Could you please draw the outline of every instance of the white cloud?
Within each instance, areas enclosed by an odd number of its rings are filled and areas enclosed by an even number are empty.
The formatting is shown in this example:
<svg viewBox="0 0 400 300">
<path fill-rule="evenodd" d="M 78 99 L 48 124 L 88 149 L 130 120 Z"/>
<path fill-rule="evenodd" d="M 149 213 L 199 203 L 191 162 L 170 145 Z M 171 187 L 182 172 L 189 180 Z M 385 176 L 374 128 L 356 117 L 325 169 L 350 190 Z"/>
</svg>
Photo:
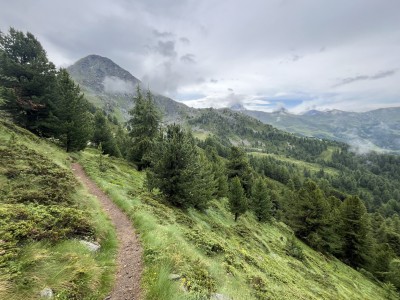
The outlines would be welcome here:
<svg viewBox="0 0 400 300">
<path fill-rule="evenodd" d="M 133 90 L 135 90 L 135 85 L 130 82 L 122 80 L 120 78 L 112 76 L 106 76 L 104 79 L 103 83 L 104 87 L 104 91 L 108 93 L 118 93 L 127 94 L 132 93 Z"/>
<path fill-rule="evenodd" d="M 145 82 L 150 88 L 191 105 L 222 107 L 232 102 L 232 97 L 249 109 L 272 110 L 291 101 L 297 104 L 289 106 L 292 111 L 299 112 L 310 108 L 323 109 L 332 108 L 360 111 L 379 107 L 400 105 L 400 48 L 400 2 L 388 0 L 343 0 L 331 1 L 309 0 L 285 1 L 279 0 L 229 1 L 195 0 L 161 2 L 156 0 L 130 1 L 59 1 L 29 1 L 15 0 L 2 5 L 0 12 L 0 29 L 5 32 L 9 26 L 30 31 L 38 37 L 47 50 L 50 58 L 59 66 L 65 66 L 89 54 L 97 54 L 108 57 Z"/>
</svg>

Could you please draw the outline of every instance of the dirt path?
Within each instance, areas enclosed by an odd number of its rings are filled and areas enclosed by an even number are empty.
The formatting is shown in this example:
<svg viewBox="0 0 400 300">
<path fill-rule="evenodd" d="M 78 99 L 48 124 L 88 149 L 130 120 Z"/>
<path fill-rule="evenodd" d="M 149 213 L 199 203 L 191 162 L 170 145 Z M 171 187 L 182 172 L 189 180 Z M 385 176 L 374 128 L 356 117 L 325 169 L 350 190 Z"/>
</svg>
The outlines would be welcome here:
<svg viewBox="0 0 400 300">
<path fill-rule="evenodd" d="M 117 300 L 141 300 L 140 281 L 143 267 L 141 259 L 142 251 L 138 238 L 128 218 L 112 201 L 105 193 L 100 190 L 97 186 L 85 173 L 82 167 L 77 163 L 72 163 L 72 169 L 74 174 L 87 188 L 90 193 L 98 198 L 104 210 L 110 218 L 116 230 L 117 236 L 119 243 L 117 259 L 117 272 L 115 285 L 111 293 L 106 299 Z"/>
</svg>

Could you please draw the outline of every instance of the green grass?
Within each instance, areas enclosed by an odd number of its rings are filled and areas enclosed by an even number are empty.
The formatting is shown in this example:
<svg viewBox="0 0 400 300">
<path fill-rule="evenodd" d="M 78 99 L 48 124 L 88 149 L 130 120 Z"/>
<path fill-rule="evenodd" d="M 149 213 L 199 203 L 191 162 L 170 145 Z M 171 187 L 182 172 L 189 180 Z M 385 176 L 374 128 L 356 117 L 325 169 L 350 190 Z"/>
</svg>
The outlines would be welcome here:
<svg viewBox="0 0 400 300">
<path fill-rule="evenodd" d="M 312 163 L 299 160 L 289 157 L 283 155 L 279 155 L 271 153 L 255 152 L 248 152 L 249 155 L 252 155 L 256 157 L 269 156 L 270 156 L 278 160 L 296 165 L 300 170 L 307 169 L 313 173 L 317 173 L 318 172 L 322 169 L 327 173 L 331 175 L 337 175 L 340 173 L 336 169 L 328 167 L 324 167 L 320 165 L 317 163 Z M 332 153 L 328 154 L 332 151 L 334 150 L 329 150 L 324 151 L 321 155 L 327 159 L 332 156 Z"/>
<path fill-rule="evenodd" d="M 323 151 L 320 156 L 320 158 L 327 162 L 331 161 L 332 159 L 332 155 L 337 148 L 335 147 L 329 146 L 327 150 Z"/>
<path fill-rule="evenodd" d="M 114 280 L 115 268 L 115 258 L 117 242 L 114 230 L 110 222 L 101 209 L 96 199 L 87 193 L 77 182 L 69 169 L 70 158 L 66 153 L 53 144 L 39 138 L 3 119 L 0 124 L 0 250 L 0 299 L 39 299 L 40 291 L 47 286 L 52 289 L 57 299 L 103 299 L 111 289 Z M 79 242 L 79 238 L 97 241 L 101 245 L 101 249 L 95 253 L 91 252 Z"/>
<path fill-rule="evenodd" d="M 211 133 L 207 131 L 194 131 L 192 132 L 194 137 L 197 138 L 202 141 L 206 140 L 206 138 L 210 136 Z"/>
<path fill-rule="evenodd" d="M 98 161 L 99 155 L 96 150 L 87 150 L 82 155 L 80 161 L 88 173 L 98 184 L 128 215 L 139 232 L 144 251 L 143 257 L 145 265 L 144 275 L 142 284 L 148 299 L 207 299 L 213 293 L 220 293 L 237 300 L 248 299 L 344 299 L 386 299 L 387 291 L 361 274 L 332 257 L 327 257 L 314 251 L 298 240 L 297 244 L 304 256 L 303 261 L 287 254 L 287 241 L 293 237 L 292 231 L 284 224 L 276 221 L 269 224 L 259 224 L 250 213 L 245 213 L 236 224 L 228 211 L 226 199 L 212 201 L 210 206 L 204 213 L 191 209 L 184 211 L 169 206 L 158 193 L 148 193 L 143 186 L 144 174 L 135 170 L 131 165 L 122 160 L 105 157 L 106 169 L 103 173 L 99 171 Z M 169 274 L 176 274 L 180 276 L 178 281 L 169 280 Z"/>
</svg>

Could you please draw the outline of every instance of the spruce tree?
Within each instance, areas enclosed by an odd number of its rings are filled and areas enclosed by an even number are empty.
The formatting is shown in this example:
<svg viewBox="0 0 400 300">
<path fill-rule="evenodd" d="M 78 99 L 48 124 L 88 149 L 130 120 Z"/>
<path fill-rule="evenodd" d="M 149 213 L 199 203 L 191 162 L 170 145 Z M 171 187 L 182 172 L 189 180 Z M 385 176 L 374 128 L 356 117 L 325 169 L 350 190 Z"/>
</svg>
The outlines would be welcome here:
<svg viewBox="0 0 400 300">
<path fill-rule="evenodd" d="M 400 290 L 400 259 L 397 258 L 392 260 L 389 266 L 389 271 L 388 276 L 387 276 L 390 282 L 395 286 L 398 291 Z"/>
<path fill-rule="evenodd" d="M 368 261 L 369 252 L 371 243 L 369 235 L 369 225 L 367 212 L 364 204 L 358 196 L 350 196 L 345 199 L 340 207 L 341 211 L 342 224 L 341 233 L 343 242 L 342 251 L 342 255 L 345 262 L 354 267 L 363 267 Z"/>
<path fill-rule="evenodd" d="M 131 145 L 129 137 L 128 132 L 122 125 L 118 124 L 118 128 L 115 137 L 116 143 L 119 150 L 121 154 L 121 156 L 127 159 L 129 158 L 129 150 Z"/>
<path fill-rule="evenodd" d="M 79 86 L 74 83 L 65 69 L 61 69 L 57 75 L 55 88 L 56 96 L 54 103 L 54 116 L 57 121 L 57 125 L 52 128 L 56 128 L 54 133 L 62 142 L 67 152 L 74 151 L 78 151 L 84 149 L 92 134 L 92 127 L 91 116 L 88 110 L 88 103 L 81 93 Z"/>
<path fill-rule="evenodd" d="M 121 154 L 114 137 L 108 120 L 105 116 L 103 112 L 97 111 L 94 117 L 94 129 L 92 141 L 97 145 L 102 144 L 102 150 L 104 154 L 108 154 L 112 156 L 119 157 L 121 156 Z"/>
<path fill-rule="evenodd" d="M 323 193 L 318 187 L 315 182 L 311 180 L 307 180 L 299 192 L 297 198 L 293 199 L 293 203 L 288 205 L 289 213 L 288 221 L 297 236 L 305 241 L 312 246 L 321 251 L 334 252 L 337 247 L 338 239 L 333 226 L 334 220 L 331 219 L 331 212 L 329 204 Z"/>
<path fill-rule="evenodd" d="M 245 192 L 238 176 L 236 176 L 231 180 L 229 192 L 229 203 L 230 211 L 234 214 L 235 222 L 236 222 L 240 215 L 246 212 L 247 208 L 247 199 L 245 195 Z"/>
<path fill-rule="evenodd" d="M 270 199 L 266 185 L 262 178 L 258 178 L 255 182 L 252 192 L 252 208 L 256 217 L 257 217 L 258 221 L 263 222 L 270 220 L 272 215 L 272 203 Z"/>
<path fill-rule="evenodd" d="M 154 145 L 154 141 L 158 133 L 161 119 L 161 115 L 153 100 L 152 94 L 148 91 L 144 97 L 139 86 L 138 85 L 136 97 L 134 99 L 134 107 L 129 112 L 131 118 L 128 122 L 130 133 L 132 139 L 131 160 L 138 166 L 139 170 L 146 168 L 150 165 L 150 159 L 149 155 Z"/>
<path fill-rule="evenodd" d="M 212 168 L 212 172 L 214 176 L 216 183 L 216 191 L 215 196 L 220 198 L 225 197 L 228 195 L 228 190 L 229 188 L 228 183 L 228 179 L 226 173 L 226 169 L 225 165 L 220 156 L 219 156 L 215 147 L 207 146 L 205 151 L 207 155 L 207 157 L 211 164 Z"/>
<path fill-rule="evenodd" d="M 16 123 L 38 134 L 48 136 L 52 135 L 50 123 L 56 120 L 51 118 L 51 114 L 53 96 L 51 92 L 54 87 L 56 71 L 55 66 L 48 59 L 45 51 L 37 39 L 29 32 L 25 34 L 10 27 L 9 34 L 0 33 L 0 86 L 3 86 L 0 97 L 4 99 L 1 108 L 9 113 Z"/>
<path fill-rule="evenodd" d="M 173 205 L 184 208 L 193 207 L 204 209 L 207 205 L 207 202 L 210 200 L 215 189 L 215 183 L 210 164 L 203 155 L 200 155 L 196 147 L 193 136 L 178 125 L 168 125 L 165 133 L 161 133 L 152 153 L 152 163 L 147 173 L 147 185 L 150 189 L 157 188 L 165 195 L 167 200 Z"/>
<path fill-rule="evenodd" d="M 231 148 L 231 151 L 227 165 L 227 171 L 229 180 L 237 177 L 240 179 L 241 184 L 245 191 L 247 197 L 250 197 L 253 177 L 252 170 L 249 163 L 247 156 L 243 149 L 235 146 Z"/>
<path fill-rule="evenodd" d="M 187 178 L 193 178 L 193 181 L 186 181 L 186 188 L 189 193 L 191 198 L 193 199 L 194 207 L 200 209 L 204 209 L 208 207 L 208 202 L 212 199 L 213 195 L 217 193 L 217 182 L 215 179 L 213 171 L 213 166 L 204 154 L 201 151 L 196 157 L 195 164 L 195 168 L 189 172 L 193 173 Z"/>
</svg>

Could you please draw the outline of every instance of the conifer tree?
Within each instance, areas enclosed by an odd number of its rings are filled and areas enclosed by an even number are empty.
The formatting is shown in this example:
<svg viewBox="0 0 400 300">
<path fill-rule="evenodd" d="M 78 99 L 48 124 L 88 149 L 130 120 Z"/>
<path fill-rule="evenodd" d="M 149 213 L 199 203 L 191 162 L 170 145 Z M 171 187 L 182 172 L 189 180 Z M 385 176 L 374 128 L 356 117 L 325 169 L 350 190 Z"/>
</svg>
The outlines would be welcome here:
<svg viewBox="0 0 400 300">
<path fill-rule="evenodd" d="M 207 157 L 211 164 L 212 168 L 212 172 L 214 176 L 216 183 L 216 196 L 220 198 L 225 197 L 228 195 L 228 179 L 226 173 L 226 169 L 225 165 L 222 160 L 219 156 L 215 147 L 209 146 L 207 146 L 205 151 L 207 155 Z"/>
<path fill-rule="evenodd" d="M 212 165 L 204 154 L 200 152 L 196 155 L 195 166 L 190 177 L 189 175 L 188 178 L 193 178 L 193 181 L 186 181 L 185 187 L 188 191 L 193 202 L 195 207 L 199 209 L 203 209 L 207 208 L 209 202 L 217 191 L 217 183 L 214 176 L 213 169 Z"/>
<path fill-rule="evenodd" d="M 167 125 L 166 132 L 161 134 L 152 153 L 153 160 L 150 168 L 147 173 L 147 185 L 150 189 L 157 188 L 164 194 L 169 202 L 174 205 L 183 208 L 194 207 L 202 209 L 206 207 L 215 189 L 215 183 L 210 164 L 203 155 L 200 155 L 196 147 L 193 136 L 189 133 L 184 131 L 180 125 Z"/>
<path fill-rule="evenodd" d="M 1 109 L 7 111 L 18 124 L 38 134 L 48 136 L 52 134 L 49 130 L 50 121 L 49 116 L 50 115 L 53 96 L 51 92 L 54 87 L 56 71 L 55 66 L 48 59 L 45 51 L 37 39 L 29 32 L 25 34 L 10 27 L 9 34 L 0 33 L 0 85 L 3 86 L 0 97 L 4 99 Z"/>
<path fill-rule="evenodd" d="M 115 138 L 117 146 L 122 156 L 123 157 L 127 159 L 128 159 L 129 155 L 129 150 L 131 145 L 129 137 L 128 132 L 124 127 L 119 124 L 118 123 L 118 127 Z"/>
<path fill-rule="evenodd" d="M 356 267 L 360 267 L 364 265 L 368 262 L 368 257 L 371 243 L 369 235 L 369 225 L 367 212 L 364 204 L 358 196 L 350 196 L 345 199 L 340 208 L 341 210 L 342 225 L 341 232 L 343 242 L 342 251 L 343 259 L 350 265 Z"/>
<path fill-rule="evenodd" d="M 230 211 L 234 214 L 235 222 L 236 222 L 240 215 L 246 212 L 247 208 L 247 199 L 245 195 L 245 192 L 241 184 L 240 180 L 238 176 L 236 176 L 231 180 L 229 192 L 229 203 Z"/>
<path fill-rule="evenodd" d="M 389 281 L 398 289 L 396 290 L 400 290 L 400 259 L 397 258 L 392 260 L 389 266 L 389 270 L 388 277 Z"/>
<path fill-rule="evenodd" d="M 252 207 L 256 217 L 257 217 L 258 221 L 263 222 L 270 220 L 272 215 L 272 203 L 270 199 L 266 185 L 262 178 L 258 178 L 255 182 L 252 192 Z"/>
<path fill-rule="evenodd" d="M 139 86 L 138 85 L 136 97 L 134 99 L 135 106 L 130 111 L 131 118 L 128 122 L 130 133 L 132 139 L 131 160 L 138 166 L 139 170 L 146 168 L 150 165 L 150 159 L 149 155 L 153 148 L 155 139 L 158 133 L 161 115 L 153 100 L 152 94 L 148 91 L 144 97 Z"/>
<path fill-rule="evenodd" d="M 240 179 L 241 184 L 245 191 L 247 197 L 250 197 L 251 193 L 251 189 L 253 177 L 252 170 L 249 163 L 248 159 L 244 151 L 240 148 L 236 147 L 231 147 L 231 151 L 227 165 L 227 171 L 229 180 L 230 179 L 237 177 Z"/>
<path fill-rule="evenodd" d="M 102 150 L 104 154 L 108 154 L 112 156 L 119 157 L 121 156 L 121 154 L 114 137 L 108 120 L 101 111 L 96 111 L 94 118 L 94 129 L 92 141 L 97 145 L 102 144 Z"/>
<path fill-rule="evenodd" d="M 310 180 L 307 180 L 299 191 L 298 196 L 289 207 L 289 216 L 288 221 L 297 236 L 304 240 L 312 246 L 321 251 L 334 252 L 338 245 L 338 239 L 333 226 L 334 220 L 331 219 L 330 214 L 331 213 L 329 204 L 323 194 L 314 181 Z"/>
<path fill-rule="evenodd" d="M 88 110 L 88 103 L 81 93 L 79 86 L 74 83 L 65 69 L 61 69 L 58 74 L 56 80 L 56 85 L 55 89 L 56 95 L 56 99 L 54 102 L 54 116 L 57 121 L 54 134 L 60 139 L 65 147 L 67 152 L 72 151 L 78 151 L 84 149 L 92 134 L 92 129 L 91 116 Z"/>
</svg>

